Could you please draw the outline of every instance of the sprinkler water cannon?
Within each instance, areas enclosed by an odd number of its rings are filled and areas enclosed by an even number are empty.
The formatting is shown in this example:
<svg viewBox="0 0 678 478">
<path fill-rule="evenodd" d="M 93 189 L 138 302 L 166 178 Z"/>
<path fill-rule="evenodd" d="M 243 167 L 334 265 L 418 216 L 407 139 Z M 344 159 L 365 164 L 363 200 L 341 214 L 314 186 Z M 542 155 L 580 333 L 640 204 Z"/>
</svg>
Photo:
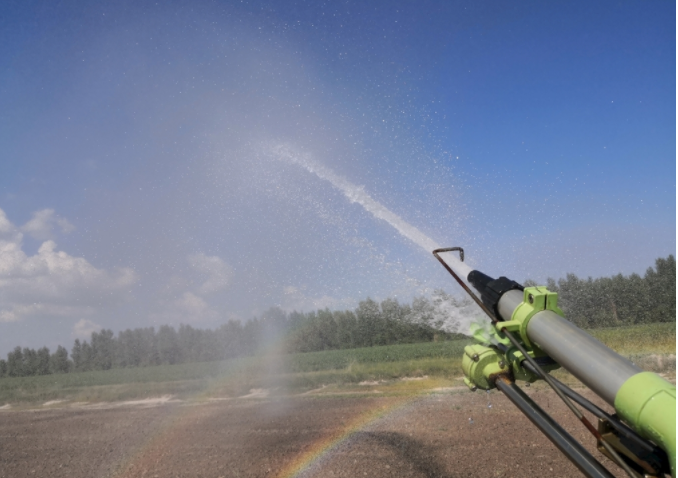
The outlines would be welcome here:
<svg viewBox="0 0 678 478">
<path fill-rule="evenodd" d="M 656 374 L 644 371 L 565 319 L 563 312 L 558 307 L 558 295 L 544 287 L 525 287 L 505 277 L 494 279 L 476 270 L 468 272 L 468 266 L 453 267 L 441 257 L 440 253 L 457 251 L 464 262 L 464 250 L 459 247 L 435 249 L 432 253 L 488 316 L 493 324 L 488 329 L 476 325 L 471 332 L 478 343 L 465 347 L 462 365 L 466 385 L 472 390 L 497 388 L 513 403 L 588 477 L 613 477 L 611 473 L 578 442 L 516 385 L 516 381 L 531 382 L 540 379 L 546 381 L 595 438 L 600 451 L 623 469 L 631 477 L 660 477 L 669 474 L 676 478 L 676 387 Z M 616 413 L 609 414 L 549 374 L 553 369 L 564 368 L 615 409 Z M 578 406 L 593 414 L 598 420 L 597 428 L 581 413 Z"/>
</svg>

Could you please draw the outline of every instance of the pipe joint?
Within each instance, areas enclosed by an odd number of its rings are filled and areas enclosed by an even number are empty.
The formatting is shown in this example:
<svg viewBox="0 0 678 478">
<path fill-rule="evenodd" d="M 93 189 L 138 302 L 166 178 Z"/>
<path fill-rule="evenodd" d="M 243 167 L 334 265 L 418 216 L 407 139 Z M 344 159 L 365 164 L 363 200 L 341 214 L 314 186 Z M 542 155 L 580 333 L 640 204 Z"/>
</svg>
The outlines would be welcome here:
<svg viewBox="0 0 678 478">
<path fill-rule="evenodd" d="M 542 356 L 546 354 L 540 351 L 530 340 L 527 331 L 527 327 L 531 318 L 540 311 L 549 310 L 564 318 L 563 312 L 557 305 L 558 294 L 550 291 L 544 287 L 529 287 L 524 289 L 523 294 L 523 302 L 516 307 L 511 317 L 511 320 L 496 324 L 498 328 L 518 333 L 522 341 L 526 348 L 535 350 L 535 356 Z"/>
</svg>

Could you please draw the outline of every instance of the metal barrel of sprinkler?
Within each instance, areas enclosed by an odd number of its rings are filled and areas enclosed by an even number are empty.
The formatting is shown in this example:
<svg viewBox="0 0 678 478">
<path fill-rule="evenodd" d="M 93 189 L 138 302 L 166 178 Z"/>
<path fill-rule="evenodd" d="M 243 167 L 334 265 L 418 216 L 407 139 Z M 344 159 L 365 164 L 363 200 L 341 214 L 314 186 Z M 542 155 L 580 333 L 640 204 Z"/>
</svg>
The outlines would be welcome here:
<svg viewBox="0 0 678 478">
<path fill-rule="evenodd" d="M 558 314 L 550 310 L 543 310 L 530 317 L 526 330 L 528 339 L 536 345 L 609 404 L 613 406 L 616 395 L 627 380 L 643 371 L 629 360 L 609 348 Z M 524 293 L 518 290 L 509 290 L 501 296 L 497 308 L 502 320 L 510 320 L 515 310 L 523 303 Z"/>
<path fill-rule="evenodd" d="M 505 332 L 511 342 L 527 355 L 522 346 L 542 352 L 568 371 L 614 408 L 619 416 L 641 436 L 659 445 L 668 455 L 672 476 L 676 477 L 676 387 L 656 374 L 644 371 L 564 318 L 562 311 L 557 306 L 557 295 L 542 287 L 524 288 L 519 284 L 505 277 L 494 279 L 477 270 L 466 273 L 467 269 L 459 269 L 465 281 L 439 256 L 441 252 L 459 251 L 463 262 L 463 251 L 460 247 L 434 250 L 436 257 L 488 315 L 500 332 Z M 528 356 L 521 366 L 546 379 L 560 396 L 566 388 L 547 374 L 539 372 L 539 366 Z M 503 380 L 496 380 L 496 386 L 508 396 L 517 396 L 513 389 Z M 588 409 L 595 407 L 580 396 L 578 403 Z M 619 458 L 607 443 L 603 443 L 619 462 Z M 565 403 L 577 414 L 568 398 L 564 398 Z M 467 283 L 480 293 L 480 298 L 470 289 Z M 608 416 L 613 422 L 618 419 Z M 593 433 L 600 439 L 600 433 Z M 627 429 L 625 433 L 634 433 Z M 632 477 L 631 470 L 626 470 Z M 617 427 L 622 430 L 623 425 Z"/>
</svg>

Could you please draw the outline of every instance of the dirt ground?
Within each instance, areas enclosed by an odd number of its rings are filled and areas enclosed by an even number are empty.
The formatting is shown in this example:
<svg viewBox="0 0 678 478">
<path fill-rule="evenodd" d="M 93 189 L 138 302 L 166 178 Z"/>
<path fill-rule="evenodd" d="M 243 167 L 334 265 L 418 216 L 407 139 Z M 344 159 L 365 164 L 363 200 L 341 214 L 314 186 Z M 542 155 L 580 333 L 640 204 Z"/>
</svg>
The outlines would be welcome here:
<svg viewBox="0 0 678 478">
<path fill-rule="evenodd" d="M 312 477 L 517 477 L 534 476 L 567 477 L 581 475 L 532 424 L 497 391 L 490 393 L 453 390 L 416 397 L 353 396 L 270 398 L 252 398 L 205 402 L 161 401 L 155 404 L 140 403 L 123 406 L 99 406 L 95 408 L 60 404 L 63 408 L 17 411 L 0 411 L 0 477 L 59 477 L 80 478 L 103 477 L 252 477 L 294 476 Z M 591 450 L 594 441 L 551 392 L 528 389 L 533 398 Z M 609 469 L 618 476 L 623 475 L 610 464 Z M 596 456 L 607 466 L 608 462 L 596 452 Z"/>
</svg>

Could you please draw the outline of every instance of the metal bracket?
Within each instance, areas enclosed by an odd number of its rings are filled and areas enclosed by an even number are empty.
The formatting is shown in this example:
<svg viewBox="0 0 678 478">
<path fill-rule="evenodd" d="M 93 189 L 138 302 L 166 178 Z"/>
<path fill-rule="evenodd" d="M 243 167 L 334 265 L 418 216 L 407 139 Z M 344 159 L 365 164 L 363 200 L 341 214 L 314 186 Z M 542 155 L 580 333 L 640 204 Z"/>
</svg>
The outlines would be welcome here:
<svg viewBox="0 0 678 478">
<path fill-rule="evenodd" d="M 623 441 L 619 436 L 615 428 L 604 418 L 599 418 L 598 423 L 598 431 L 602 437 L 634 471 L 646 478 L 663 476 L 663 473 L 638 456 L 638 450 L 634 449 L 633 443 Z M 612 456 L 599 440 L 597 446 L 598 450 L 607 457 L 614 461 Z"/>
<path fill-rule="evenodd" d="M 444 260 L 439 254 L 445 252 L 459 251 L 460 258 L 463 263 L 464 259 L 464 250 L 460 247 L 451 247 L 447 248 L 442 248 L 431 251 L 433 254 L 443 266 L 454 278 L 459 284 L 471 297 L 478 305 L 490 318 L 494 323 L 497 320 L 494 314 L 468 286 L 453 270 Z"/>
</svg>

